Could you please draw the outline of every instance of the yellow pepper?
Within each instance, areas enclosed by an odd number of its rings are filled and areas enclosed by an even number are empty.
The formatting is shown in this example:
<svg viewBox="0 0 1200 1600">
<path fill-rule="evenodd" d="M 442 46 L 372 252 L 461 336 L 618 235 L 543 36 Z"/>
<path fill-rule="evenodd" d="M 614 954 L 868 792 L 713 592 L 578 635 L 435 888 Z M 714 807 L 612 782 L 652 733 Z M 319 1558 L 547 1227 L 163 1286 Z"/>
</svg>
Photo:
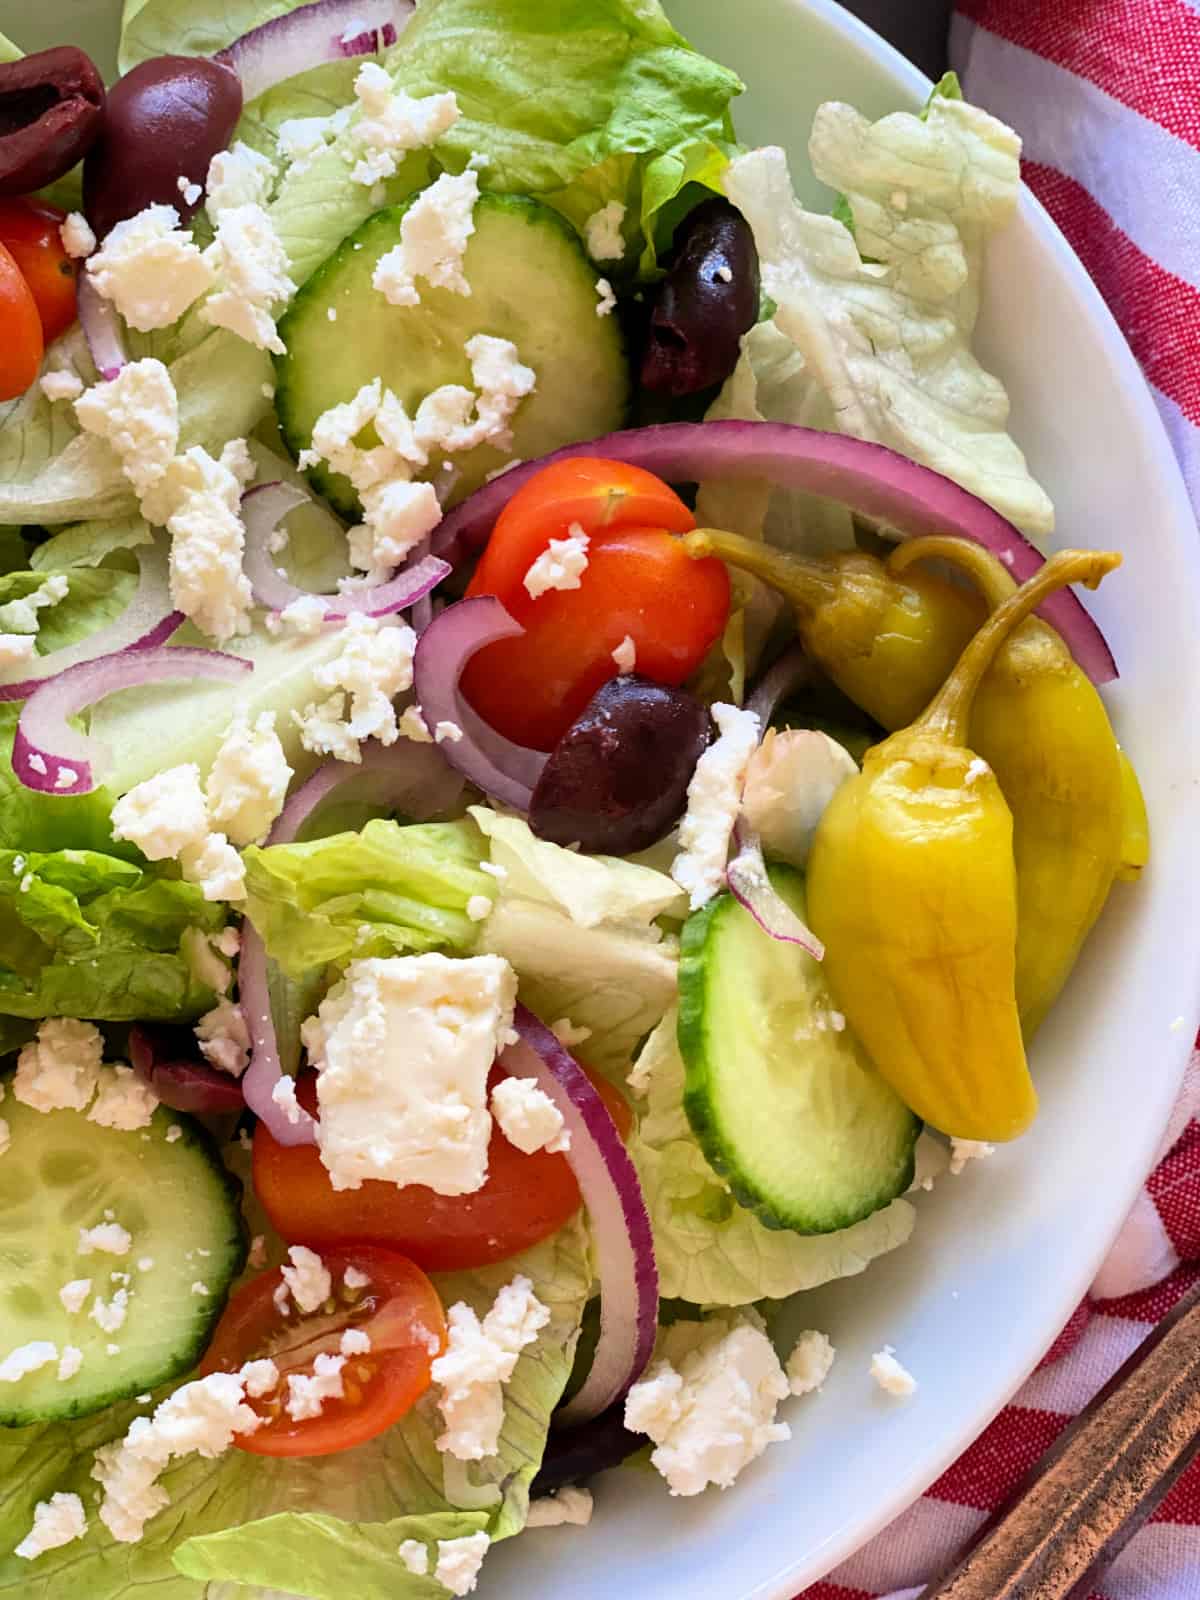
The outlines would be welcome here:
<svg viewBox="0 0 1200 1600">
<path fill-rule="evenodd" d="M 929 572 L 893 575 L 879 558 L 861 551 L 818 557 L 791 556 L 760 542 L 717 530 L 699 529 L 684 536 L 685 548 L 698 559 L 715 554 L 731 565 L 753 573 L 784 595 L 794 607 L 798 634 L 808 653 L 840 690 L 887 729 L 906 725 L 931 699 L 983 618 L 984 609 L 977 597 Z"/>
<path fill-rule="evenodd" d="M 978 1140 L 1010 1140 L 1025 1130 L 1036 1113 L 1037 1097 L 1027 1065 L 1015 995 L 1017 889 L 1012 840 L 1012 816 L 993 772 L 965 743 L 977 686 L 1010 633 L 1054 590 L 1070 582 L 1096 583 L 1121 560 L 1115 555 L 1070 551 L 1056 556 L 984 622 L 925 711 L 914 722 L 867 753 L 861 772 L 838 789 L 818 825 L 808 865 L 808 921 L 825 946 L 825 968 L 835 1000 L 883 1075 L 917 1114 L 949 1135 Z"/>
<path fill-rule="evenodd" d="M 1106 900 L 1116 874 L 1139 871 L 1148 850 L 1146 814 L 1135 772 L 1118 745 L 1102 700 L 1055 630 L 1033 615 L 1012 633 L 976 691 L 969 732 L 971 747 L 991 766 L 1013 815 L 1013 845 L 1017 877 L 1016 998 L 1026 1042 L 1033 1035 L 1058 996 Z M 994 555 L 961 539 L 935 536 L 915 539 L 897 548 L 888 562 L 893 571 L 906 571 L 911 563 L 933 558 L 949 561 L 971 576 L 991 608 L 1002 605 L 1017 589 L 1015 580 Z"/>
</svg>

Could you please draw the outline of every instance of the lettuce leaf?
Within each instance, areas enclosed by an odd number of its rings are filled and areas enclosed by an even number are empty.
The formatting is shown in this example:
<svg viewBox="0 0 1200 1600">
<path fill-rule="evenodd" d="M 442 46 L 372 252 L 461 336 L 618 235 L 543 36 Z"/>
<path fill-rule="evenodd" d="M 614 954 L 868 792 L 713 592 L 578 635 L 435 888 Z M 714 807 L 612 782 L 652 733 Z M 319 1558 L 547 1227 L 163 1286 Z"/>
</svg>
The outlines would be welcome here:
<svg viewBox="0 0 1200 1600">
<path fill-rule="evenodd" d="M 21 59 L 23 52 L 9 39 L 2 33 L 0 33 L 0 63 L 13 61 Z"/>
<path fill-rule="evenodd" d="M 161 1478 L 173 1505 L 149 1523 L 139 1544 L 116 1544 L 94 1514 L 91 1465 L 96 1447 L 123 1434 L 138 1407 L 126 1404 L 82 1422 L 0 1431 L 0 1593 L 24 1600 L 59 1600 L 66 1591 L 95 1600 L 121 1600 L 134 1591 L 145 1600 L 214 1600 L 224 1582 L 325 1600 L 444 1600 L 445 1589 L 411 1575 L 397 1556 L 400 1541 L 455 1536 L 484 1526 L 496 1541 L 519 1532 L 525 1522 L 530 1484 L 541 1462 L 551 1415 L 568 1377 L 592 1276 L 584 1230 L 577 1222 L 520 1256 L 474 1272 L 434 1276 L 444 1304 L 466 1299 L 481 1315 L 515 1274 L 526 1273 L 553 1316 L 536 1341 L 523 1352 L 505 1392 L 505 1416 L 499 1453 L 466 1469 L 435 1449 L 441 1418 L 428 1393 L 402 1423 L 368 1444 L 332 1457 L 278 1460 L 232 1450 L 213 1461 L 190 1455 Z M 61 1489 L 83 1494 L 90 1524 L 84 1539 L 26 1563 L 9 1554 L 31 1525 L 34 1503 Z"/>
<path fill-rule="evenodd" d="M 738 1205 L 720 1177 L 712 1170 L 691 1133 L 683 1107 L 684 1066 L 676 1041 L 676 1014 L 673 1008 L 655 1029 L 639 1057 L 633 1081 L 645 1095 L 642 1120 L 628 1144 L 641 1178 L 654 1234 L 662 1295 L 705 1305 L 741 1305 L 764 1299 L 782 1298 L 832 1280 L 860 1273 L 878 1256 L 908 1241 L 916 1212 L 902 1199 L 847 1229 L 816 1237 L 767 1228 L 750 1212 Z"/>
<path fill-rule="evenodd" d="M 287 977 L 299 980 L 317 969 L 359 958 L 403 954 L 438 949 L 462 954 L 475 943 L 478 927 L 465 913 L 470 898 L 486 893 L 492 881 L 478 867 L 483 854 L 476 829 L 467 821 L 402 825 L 376 818 L 357 832 L 340 833 L 310 842 L 249 848 L 244 854 L 247 872 L 246 914 L 262 937 L 268 953 Z"/>
</svg>

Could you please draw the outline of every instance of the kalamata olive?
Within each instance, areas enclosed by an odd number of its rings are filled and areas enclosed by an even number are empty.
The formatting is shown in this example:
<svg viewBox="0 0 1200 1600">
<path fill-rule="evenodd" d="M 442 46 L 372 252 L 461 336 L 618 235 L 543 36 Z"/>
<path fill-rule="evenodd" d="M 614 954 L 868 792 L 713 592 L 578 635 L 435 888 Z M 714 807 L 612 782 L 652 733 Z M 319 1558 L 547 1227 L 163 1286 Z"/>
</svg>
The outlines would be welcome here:
<svg viewBox="0 0 1200 1600">
<path fill-rule="evenodd" d="M 585 851 L 625 855 L 651 846 L 666 834 L 685 809 L 688 784 L 711 735 L 709 713 L 701 702 L 683 690 L 665 687 L 633 674 L 607 680 L 551 753 L 534 792 L 529 817 L 531 829 L 542 838 L 565 845 L 577 842 Z"/>
<path fill-rule="evenodd" d="M 751 229 L 740 213 L 727 201 L 717 196 L 691 211 L 675 234 L 672 267 L 658 287 L 651 314 L 640 377 L 643 388 L 676 396 L 690 395 L 725 381 L 737 363 L 741 336 L 754 324 L 759 312 L 760 280 L 758 256 Z"/>
<path fill-rule="evenodd" d="M 163 56 L 143 62 L 119 79 L 109 92 L 103 132 L 85 160 L 83 186 L 84 214 L 101 240 L 115 224 L 154 204 L 172 205 L 186 221 L 199 206 L 199 194 L 189 203 L 180 191 L 180 178 L 202 190 L 212 157 L 228 146 L 243 106 L 241 81 L 229 68 L 203 57 Z"/>
<path fill-rule="evenodd" d="M 0 196 L 28 194 L 64 176 L 83 156 L 100 132 L 105 98 L 104 83 L 88 55 L 73 46 L 55 47 L 0 66 Z"/>
</svg>

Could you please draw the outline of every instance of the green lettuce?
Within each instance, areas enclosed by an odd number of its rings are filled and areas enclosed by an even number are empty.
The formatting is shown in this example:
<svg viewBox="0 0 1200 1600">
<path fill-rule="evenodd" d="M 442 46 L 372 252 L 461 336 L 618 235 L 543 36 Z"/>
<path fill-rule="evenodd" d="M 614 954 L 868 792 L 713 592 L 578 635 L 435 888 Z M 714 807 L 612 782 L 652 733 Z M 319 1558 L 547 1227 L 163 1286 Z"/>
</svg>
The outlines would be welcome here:
<svg viewBox="0 0 1200 1600">
<path fill-rule="evenodd" d="M 310 842 L 249 848 L 245 853 L 247 894 L 246 913 L 264 941 L 268 953 L 288 978 L 301 979 L 318 969 L 364 957 L 397 955 L 437 949 L 463 954 L 475 944 L 479 927 L 466 914 L 467 901 L 488 891 L 491 881 L 479 868 L 483 853 L 475 827 L 466 821 L 402 825 L 392 820 L 374 819 L 357 832 L 340 833 Z"/>
<path fill-rule="evenodd" d="M 0 63 L 18 60 L 22 57 L 23 53 L 15 44 L 2 33 L 0 33 Z"/>
<path fill-rule="evenodd" d="M 553 1315 L 536 1340 L 523 1352 L 505 1392 L 505 1415 L 498 1454 L 466 1468 L 435 1448 L 442 1423 L 430 1392 L 399 1425 L 367 1444 L 331 1457 L 278 1460 L 232 1450 L 214 1460 L 186 1456 L 161 1477 L 173 1504 L 149 1523 L 140 1543 L 117 1544 L 95 1515 L 90 1470 L 96 1447 L 123 1434 L 139 1407 L 125 1404 L 82 1422 L 0 1431 L 0 1593 L 24 1600 L 59 1600 L 68 1590 L 94 1600 L 121 1600 L 132 1592 L 146 1600 L 215 1600 L 225 1582 L 327 1600 L 445 1600 L 444 1588 L 410 1574 L 397 1555 L 401 1540 L 455 1537 L 483 1528 L 497 1541 L 523 1528 L 531 1482 L 542 1460 L 551 1413 L 567 1381 L 592 1277 L 586 1239 L 577 1222 L 519 1257 L 472 1272 L 434 1276 L 444 1304 L 465 1300 L 483 1315 L 502 1286 L 523 1272 Z M 90 1512 L 86 1537 L 28 1563 L 9 1554 L 32 1524 L 34 1505 L 57 1491 L 81 1493 Z"/>
<path fill-rule="evenodd" d="M 643 1116 L 628 1145 L 638 1169 L 653 1228 L 662 1295 L 705 1305 L 741 1305 L 764 1299 L 779 1299 L 864 1270 L 874 1258 L 908 1241 L 916 1216 L 908 1201 L 900 1200 L 849 1228 L 819 1237 L 766 1228 L 754 1215 L 737 1204 L 725 1183 L 711 1168 L 691 1133 L 683 1107 L 684 1065 L 676 1040 L 676 1013 L 670 1011 L 643 1047 L 631 1081 L 644 1096 Z"/>
</svg>

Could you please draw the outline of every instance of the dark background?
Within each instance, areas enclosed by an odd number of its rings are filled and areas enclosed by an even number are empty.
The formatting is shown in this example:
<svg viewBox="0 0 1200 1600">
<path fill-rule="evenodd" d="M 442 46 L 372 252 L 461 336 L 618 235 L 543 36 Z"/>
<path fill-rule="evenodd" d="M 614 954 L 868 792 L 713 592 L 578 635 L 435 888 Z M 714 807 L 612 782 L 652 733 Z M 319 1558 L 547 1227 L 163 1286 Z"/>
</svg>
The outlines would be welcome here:
<svg viewBox="0 0 1200 1600">
<path fill-rule="evenodd" d="M 946 37 L 952 0 L 842 0 L 843 4 L 918 64 L 930 77 L 937 78 L 946 68 Z"/>
</svg>

